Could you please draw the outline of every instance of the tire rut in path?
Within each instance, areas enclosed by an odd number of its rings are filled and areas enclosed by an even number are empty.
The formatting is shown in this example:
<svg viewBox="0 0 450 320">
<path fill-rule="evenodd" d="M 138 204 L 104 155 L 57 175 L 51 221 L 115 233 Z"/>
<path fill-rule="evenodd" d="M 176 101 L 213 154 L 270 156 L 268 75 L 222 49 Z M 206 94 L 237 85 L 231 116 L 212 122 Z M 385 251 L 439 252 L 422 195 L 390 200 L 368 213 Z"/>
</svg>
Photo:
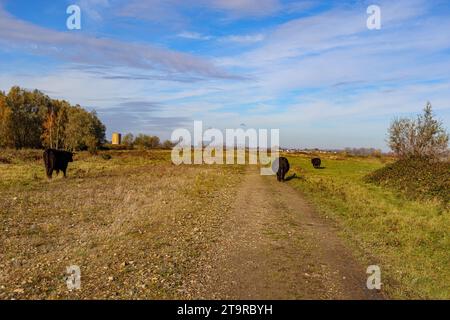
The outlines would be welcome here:
<svg viewBox="0 0 450 320">
<path fill-rule="evenodd" d="M 298 192 L 285 183 L 279 183 L 272 177 L 263 177 L 255 167 L 249 167 L 243 183 L 239 187 L 235 203 L 223 226 L 222 233 L 223 237 L 213 246 L 195 289 L 190 293 L 193 298 L 221 299 L 384 299 L 380 292 L 371 291 L 366 288 L 366 268 L 356 261 L 351 252 L 342 242 L 337 235 L 337 230 L 326 220 L 317 215 Z"/>
</svg>

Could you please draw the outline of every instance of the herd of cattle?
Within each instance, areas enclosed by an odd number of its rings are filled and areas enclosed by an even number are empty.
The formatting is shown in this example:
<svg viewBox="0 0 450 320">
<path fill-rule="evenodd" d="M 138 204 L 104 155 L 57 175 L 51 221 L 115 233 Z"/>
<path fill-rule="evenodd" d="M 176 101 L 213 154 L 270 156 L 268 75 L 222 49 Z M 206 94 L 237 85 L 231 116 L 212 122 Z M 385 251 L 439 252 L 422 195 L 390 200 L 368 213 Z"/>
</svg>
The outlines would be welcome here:
<svg viewBox="0 0 450 320">
<path fill-rule="evenodd" d="M 286 181 L 285 177 L 290 168 L 289 162 L 287 158 L 283 157 L 281 157 L 277 159 L 278 170 L 277 168 L 277 180 L 281 182 L 282 181 Z M 321 169 L 321 159 L 319 158 L 315 158 L 311 159 L 312 166 L 316 169 Z"/>
<path fill-rule="evenodd" d="M 63 172 L 64 177 L 66 177 L 67 169 L 69 162 L 73 162 L 73 157 L 74 153 L 71 152 L 53 149 L 46 149 L 43 154 L 43 156 L 47 178 L 51 180 L 54 170 L 58 176 L 60 170 Z M 287 158 L 283 157 L 278 158 L 277 181 L 286 181 L 285 177 L 290 168 L 290 166 Z M 315 169 L 321 168 L 321 158 L 314 158 L 310 161 Z"/>
</svg>

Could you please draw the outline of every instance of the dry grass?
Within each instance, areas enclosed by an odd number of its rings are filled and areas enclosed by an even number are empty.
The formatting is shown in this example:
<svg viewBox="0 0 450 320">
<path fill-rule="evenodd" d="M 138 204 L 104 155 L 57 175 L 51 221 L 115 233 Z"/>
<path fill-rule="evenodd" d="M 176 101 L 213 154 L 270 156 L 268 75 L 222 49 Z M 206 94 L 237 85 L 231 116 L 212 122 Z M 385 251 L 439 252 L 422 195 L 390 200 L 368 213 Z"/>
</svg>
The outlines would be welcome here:
<svg viewBox="0 0 450 320">
<path fill-rule="evenodd" d="M 113 151 L 111 160 L 105 160 L 100 156 L 92 157 L 85 154 L 77 154 L 77 161 L 69 165 L 69 179 L 56 178 L 51 183 L 44 180 L 44 171 L 40 161 L 27 161 L 9 164 L 0 164 L 0 203 L 1 252 L 0 298 L 16 298 L 20 299 L 39 298 L 57 299 L 66 298 L 185 298 L 183 279 L 196 269 L 201 254 L 215 239 L 223 211 L 232 203 L 234 194 L 233 186 L 240 180 L 240 166 L 205 167 L 201 166 L 175 166 L 170 163 L 170 153 L 161 151 L 124 152 Z M 82 275 L 82 290 L 68 291 L 64 280 L 66 267 L 71 265 L 80 265 Z"/>
</svg>

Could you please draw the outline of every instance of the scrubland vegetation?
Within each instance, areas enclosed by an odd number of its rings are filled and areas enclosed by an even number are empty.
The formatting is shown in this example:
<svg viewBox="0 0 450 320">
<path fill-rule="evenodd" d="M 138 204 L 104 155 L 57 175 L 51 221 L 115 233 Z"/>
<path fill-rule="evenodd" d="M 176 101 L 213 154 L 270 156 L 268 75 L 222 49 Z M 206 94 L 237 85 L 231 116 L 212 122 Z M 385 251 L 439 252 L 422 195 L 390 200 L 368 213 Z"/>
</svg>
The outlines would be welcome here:
<svg viewBox="0 0 450 320">
<path fill-rule="evenodd" d="M 240 182 L 242 170 L 240 166 L 173 166 L 170 161 L 170 151 L 110 151 L 111 159 L 105 160 L 101 154 L 93 156 L 86 152 L 77 154 L 74 163 L 70 165 L 68 179 L 58 178 L 49 183 L 45 178 L 42 162 L 37 152 L 18 152 L 18 156 L 11 157 L 11 163 L 0 163 L 0 240 L 1 244 L 0 261 L 0 298 L 45 298 L 49 299 L 68 298 L 168 298 L 187 297 L 183 289 L 188 275 L 195 272 L 198 265 L 202 263 L 199 255 L 217 240 L 218 229 L 223 218 L 223 211 L 232 203 L 234 196 L 234 186 Z M 68 291 L 64 279 L 66 268 L 70 265 L 79 265 L 82 273 L 82 290 Z"/>
</svg>

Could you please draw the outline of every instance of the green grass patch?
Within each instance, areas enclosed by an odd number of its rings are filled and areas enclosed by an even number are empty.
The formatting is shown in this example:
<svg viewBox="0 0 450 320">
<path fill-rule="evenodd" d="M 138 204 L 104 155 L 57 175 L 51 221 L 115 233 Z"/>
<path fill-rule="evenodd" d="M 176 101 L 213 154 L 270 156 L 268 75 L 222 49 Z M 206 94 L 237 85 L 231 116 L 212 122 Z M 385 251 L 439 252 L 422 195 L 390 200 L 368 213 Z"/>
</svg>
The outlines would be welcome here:
<svg viewBox="0 0 450 320">
<path fill-rule="evenodd" d="M 365 181 L 367 175 L 384 167 L 384 159 L 370 158 L 358 158 L 334 159 L 330 157 L 322 157 L 323 169 L 313 169 L 308 156 L 289 156 L 292 170 L 299 177 L 288 182 L 301 191 L 313 203 L 320 213 L 337 221 L 343 231 L 344 236 L 360 253 L 360 258 L 365 261 L 377 259 L 382 270 L 384 289 L 392 298 L 427 298 L 450 299 L 450 213 L 441 201 L 431 199 L 425 200 L 412 200 L 401 192 Z"/>
</svg>

